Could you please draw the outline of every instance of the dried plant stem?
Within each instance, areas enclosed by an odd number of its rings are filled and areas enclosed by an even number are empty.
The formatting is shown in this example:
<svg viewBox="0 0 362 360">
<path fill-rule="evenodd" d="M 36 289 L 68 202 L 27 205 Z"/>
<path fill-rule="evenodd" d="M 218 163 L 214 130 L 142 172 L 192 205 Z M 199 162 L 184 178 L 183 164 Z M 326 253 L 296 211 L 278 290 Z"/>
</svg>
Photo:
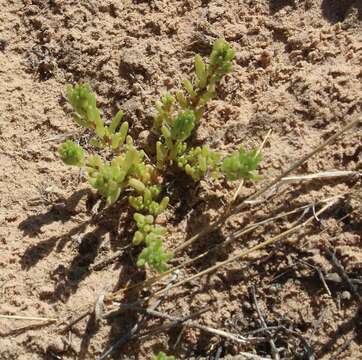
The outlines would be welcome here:
<svg viewBox="0 0 362 360">
<path fill-rule="evenodd" d="M 9 315 L 0 315 L 0 319 L 7 319 L 18 320 L 37 321 L 56 322 L 57 320 L 58 319 L 52 318 L 34 317 L 25 316 Z"/>
<path fill-rule="evenodd" d="M 362 172 L 354 171 L 327 171 L 323 172 L 320 172 L 312 174 L 306 174 L 302 175 L 285 177 L 280 180 L 284 183 L 300 182 L 301 181 L 318 179 L 329 178 L 347 177 L 349 176 L 362 175 Z"/>
<path fill-rule="evenodd" d="M 299 212 L 311 208 L 314 204 L 308 204 L 299 207 L 290 211 L 282 213 L 277 215 L 247 226 L 245 228 L 238 230 L 230 235 L 221 243 L 215 246 L 207 251 L 172 268 L 163 273 L 144 281 L 119 290 L 108 296 L 106 300 L 113 300 L 120 295 L 127 291 L 138 288 L 142 287 L 146 288 L 156 283 L 162 279 L 170 273 L 180 269 L 186 267 L 204 257 L 208 255 L 219 248 L 224 247 L 228 245 L 242 236 L 252 231 L 258 227 Z M 336 196 L 319 201 L 318 203 L 325 203 L 334 199 L 336 199 Z"/>
<path fill-rule="evenodd" d="M 137 335 L 137 333 L 143 328 L 146 323 L 148 319 L 148 315 L 146 315 L 141 319 L 125 334 L 108 348 L 98 359 L 99 360 L 103 360 L 105 359 L 118 348 L 125 344 L 126 342 L 132 338 Z M 149 309 L 154 310 L 159 306 L 164 299 L 163 295 L 153 302 Z M 170 288 L 171 284 L 176 281 L 177 277 L 177 274 L 175 273 L 169 282 L 165 289 L 167 293 L 167 289 Z"/>
<path fill-rule="evenodd" d="M 266 247 L 277 242 L 283 238 L 303 228 L 315 219 L 314 214 L 306 220 L 306 221 L 271 238 L 257 245 L 245 250 L 238 254 L 228 259 L 206 269 L 200 272 L 180 281 L 172 286 L 172 288 L 180 286 L 204 275 L 211 273 L 220 268 L 228 264 L 247 256 L 251 253 Z M 315 215 L 320 215 L 337 202 L 337 199 L 336 199 L 329 202 L 318 211 Z M 153 294 L 157 296 L 163 294 L 163 289 Z"/>
<path fill-rule="evenodd" d="M 163 273 L 139 283 L 130 286 L 126 288 L 121 289 L 108 296 L 107 300 L 112 300 L 123 293 L 132 289 L 143 287 L 148 287 L 156 283 L 160 280 L 167 276 L 168 274 L 185 267 L 195 262 L 219 248 L 223 247 L 229 244 L 233 241 L 250 232 L 259 226 L 266 224 L 272 221 L 292 214 L 312 206 L 310 204 L 309 205 L 303 206 L 293 210 L 262 221 L 248 226 L 241 230 L 239 230 L 232 234 L 227 237 L 224 242 L 215 246 L 207 251 L 174 267 L 170 269 Z"/>
<path fill-rule="evenodd" d="M 262 328 L 266 329 L 267 327 L 265 320 L 258 303 L 255 286 L 252 286 L 251 291 L 252 296 L 253 300 Z M 280 359 L 279 352 L 272 337 L 270 332 L 267 332 L 270 338 L 269 341 L 272 353 L 273 359 L 278 360 Z"/>
<path fill-rule="evenodd" d="M 181 321 L 184 326 L 195 328 L 200 330 L 232 340 L 236 342 L 244 344 L 252 342 L 256 340 L 261 340 L 259 339 L 251 338 L 247 338 L 218 329 L 203 325 L 198 324 L 191 320 L 184 321 L 183 318 L 176 317 L 159 311 L 153 310 L 149 308 L 143 308 L 138 306 L 127 304 L 119 304 L 120 307 L 126 310 L 127 309 L 143 312 L 149 315 L 180 323 Z"/>
<path fill-rule="evenodd" d="M 59 330 L 59 333 L 65 333 L 68 331 L 76 324 L 89 315 L 91 315 L 92 307 L 93 306 L 89 305 L 87 307 L 88 309 L 80 314 L 79 316 L 74 319 L 64 327 Z"/>
<path fill-rule="evenodd" d="M 181 318 L 181 321 L 175 321 L 167 322 L 154 329 L 149 330 L 145 332 L 140 335 L 140 339 L 143 341 L 161 332 L 169 330 L 171 328 L 181 324 L 182 326 L 182 323 L 188 320 L 194 319 L 207 312 L 213 307 L 209 306 L 198 311 L 190 314 Z"/>
<path fill-rule="evenodd" d="M 245 358 L 245 360 L 249 359 L 252 360 L 270 360 L 270 358 L 263 357 L 255 354 L 243 352 L 239 352 L 237 353 Z"/>
<path fill-rule="evenodd" d="M 325 147 L 333 142 L 340 136 L 358 124 L 362 120 L 358 118 L 350 122 L 339 131 L 330 137 L 325 141 L 310 152 L 294 163 L 286 170 L 282 172 L 279 176 L 270 182 L 250 196 L 239 203 L 233 206 L 222 216 L 217 220 L 215 222 L 204 228 L 204 230 L 196 234 L 188 240 L 174 250 L 175 253 L 179 252 L 186 248 L 196 241 L 200 238 L 213 231 L 219 228 L 230 216 L 235 214 L 239 212 L 247 206 L 248 202 L 256 199 L 280 182 L 281 180 L 292 172 L 313 156 L 324 149 Z"/>
</svg>

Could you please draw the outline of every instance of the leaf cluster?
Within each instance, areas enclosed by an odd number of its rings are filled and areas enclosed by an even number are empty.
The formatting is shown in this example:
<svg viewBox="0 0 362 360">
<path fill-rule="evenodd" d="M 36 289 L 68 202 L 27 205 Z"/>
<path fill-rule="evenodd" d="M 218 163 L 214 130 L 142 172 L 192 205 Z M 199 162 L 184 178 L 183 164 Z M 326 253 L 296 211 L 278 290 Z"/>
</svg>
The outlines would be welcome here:
<svg viewBox="0 0 362 360">
<path fill-rule="evenodd" d="M 183 81 L 184 91 L 177 92 L 175 96 L 167 93 L 156 105 L 157 114 L 154 117 L 154 130 L 162 136 L 156 146 L 157 164 L 160 169 L 163 169 L 169 165 L 175 163 L 196 181 L 200 180 L 209 170 L 215 177 L 218 171 L 218 161 L 221 155 L 207 147 L 188 149 L 186 141 L 191 135 L 193 131 L 197 126 L 205 110 L 207 102 L 216 95 L 216 86 L 223 76 L 229 73 L 232 69 L 232 61 L 235 57 L 235 53 L 230 47 L 228 43 L 219 38 L 214 45 L 207 65 L 200 55 L 196 55 L 194 61 L 196 77 L 193 82 L 189 80 Z"/>
<path fill-rule="evenodd" d="M 137 229 L 133 237 L 133 245 L 144 245 L 137 261 L 137 266 L 148 266 L 159 272 L 166 270 L 166 262 L 172 257 L 172 253 L 163 250 L 163 238 L 168 230 L 156 224 L 156 217 L 167 208 L 169 201 L 168 196 L 162 196 L 162 186 L 160 173 L 173 164 L 190 176 L 194 181 L 198 181 L 208 174 L 215 178 L 222 174 L 229 180 L 245 179 L 253 181 L 259 179 L 255 171 L 261 159 L 259 151 L 255 150 L 247 151 L 241 146 L 239 151 L 222 159 L 222 154 L 206 146 L 190 147 L 188 141 L 198 125 L 209 101 L 216 96 L 216 88 L 221 79 L 232 70 L 232 64 L 235 54 L 226 41 L 219 39 L 214 44 L 209 60 L 206 64 L 199 54 L 194 57 L 195 79 L 183 81 L 183 90 L 174 95 L 166 94 L 156 104 L 153 129 L 159 136 L 156 146 L 156 165 L 152 164 L 145 155 L 144 151 L 137 149 L 132 138 L 128 133 L 129 125 L 123 119 L 124 113 L 120 110 L 108 124 L 103 121 L 101 111 L 97 106 L 96 97 L 87 83 L 67 87 L 67 98 L 73 109 L 75 123 L 85 128 L 93 129 L 95 134 L 89 144 L 95 147 L 96 153 L 89 156 L 79 144 L 69 140 L 60 146 L 58 151 L 64 163 L 86 169 L 88 181 L 107 201 L 110 205 L 116 202 L 123 193 L 127 193 L 129 204 L 135 209 L 134 218 Z M 106 156 L 101 156 L 106 149 Z"/>
<path fill-rule="evenodd" d="M 256 169 L 259 164 L 261 160 L 261 155 L 259 149 L 254 149 L 250 151 L 245 150 L 243 146 L 240 146 L 239 152 L 225 158 L 221 166 L 221 170 L 227 179 L 230 180 L 244 179 L 247 180 L 256 181 L 261 178 L 256 174 Z"/>
<path fill-rule="evenodd" d="M 219 175 L 219 163 L 221 158 L 221 154 L 215 151 L 210 150 L 208 146 L 204 145 L 205 146 L 199 147 L 191 148 L 188 152 L 178 158 L 178 166 L 184 170 L 194 181 L 198 181 L 209 171 L 211 176 L 215 178 Z"/>
<path fill-rule="evenodd" d="M 75 166 L 82 167 L 84 163 L 85 152 L 81 146 L 70 140 L 68 140 L 65 142 L 59 147 L 58 152 L 61 158 L 65 164 Z"/>
<path fill-rule="evenodd" d="M 145 153 L 134 146 L 132 137 L 128 135 L 128 122 L 121 123 L 123 113 L 119 112 L 112 120 L 109 126 L 105 125 L 100 115 L 100 111 L 96 105 L 96 99 L 88 84 L 72 86 L 67 88 L 68 99 L 73 108 L 75 121 L 80 125 L 86 128 L 91 128 L 95 130 L 96 136 L 91 140 L 91 144 L 98 148 L 107 148 L 112 150 L 115 155 L 110 162 L 105 160 L 99 154 L 87 156 L 83 148 L 74 142 L 69 140 L 60 146 L 59 151 L 60 156 L 66 164 L 86 168 L 89 183 L 105 198 L 110 205 L 116 202 L 124 190 L 128 189 L 132 192 L 128 197 L 129 204 L 136 210 L 147 214 L 146 219 L 152 219 L 152 223 L 142 224 L 141 218 L 145 218 L 142 214 L 136 213 L 135 218 L 138 229 L 134 235 L 133 242 L 136 246 L 144 242 L 146 246 L 141 253 L 137 262 L 140 267 L 147 264 L 156 271 L 164 271 L 166 267 L 166 262 L 172 255 L 163 249 L 162 236 L 166 235 L 166 229 L 153 224 L 154 218 L 167 208 L 169 197 L 164 197 L 158 201 L 162 189 L 157 182 L 158 172 L 156 168 L 145 161 Z"/>
<path fill-rule="evenodd" d="M 133 244 L 138 245 L 145 242 L 146 247 L 142 251 L 138 258 L 137 265 L 141 267 L 147 264 L 157 271 L 162 272 L 166 270 L 166 262 L 172 257 L 172 253 L 164 251 L 162 245 L 162 238 L 167 232 L 166 228 L 158 225 L 154 225 L 154 216 L 150 215 L 143 215 L 135 212 L 134 217 L 138 229 L 133 236 Z"/>
<path fill-rule="evenodd" d="M 96 95 L 92 92 L 89 84 L 78 84 L 73 87 L 70 84 L 67 88 L 67 97 L 69 102 L 73 108 L 74 114 L 74 121 L 84 128 L 89 128 L 94 129 L 96 136 L 91 139 L 91 145 L 101 148 L 110 147 L 114 150 L 117 151 L 125 142 L 129 126 L 127 122 L 124 122 L 119 126 L 123 118 L 124 114 L 121 110 L 114 117 L 109 126 L 106 126 L 101 117 L 101 112 L 96 105 Z"/>
<path fill-rule="evenodd" d="M 196 55 L 194 60 L 196 79 L 192 82 L 188 80 L 183 81 L 184 91 L 179 92 L 174 96 L 167 94 L 156 105 L 157 113 L 154 117 L 154 129 L 159 132 L 162 137 L 156 144 L 157 164 L 160 169 L 164 169 L 168 165 L 175 163 L 189 175 L 194 181 L 198 181 L 207 174 L 217 178 L 222 172 L 228 180 L 235 180 L 239 179 L 254 180 L 258 179 L 253 173 L 262 157 L 254 150 L 248 152 L 241 148 L 239 152 L 231 155 L 221 161 L 222 156 L 219 152 L 212 150 L 207 146 L 189 148 L 186 141 L 191 136 L 192 132 L 197 126 L 200 119 L 205 110 L 207 102 L 215 96 L 215 89 L 223 76 L 231 72 L 232 64 L 235 54 L 227 42 L 219 38 L 214 44 L 208 63 L 205 63 L 200 55 Z"/>
</svg>

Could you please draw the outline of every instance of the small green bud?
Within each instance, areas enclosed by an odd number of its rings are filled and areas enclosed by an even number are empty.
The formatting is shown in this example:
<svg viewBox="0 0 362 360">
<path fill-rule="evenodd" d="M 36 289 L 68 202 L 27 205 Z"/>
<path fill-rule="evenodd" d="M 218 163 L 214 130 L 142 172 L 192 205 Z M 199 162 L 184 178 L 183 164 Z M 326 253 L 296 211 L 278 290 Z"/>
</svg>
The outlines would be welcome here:
<svg viewBox="0 0 362 360">
<path fill-rule="evenodd" d="M 175 360 L 175 357 L 173 356 L 168 356 L 163 352 L 162 351 L 160 352 L 156 355 L 155 355 L 150 359 L 153 360 Z"/>
<path fill-rule="evenodd" d="M 152 225 L 154 221 L 154 217 L 152 215 L 148 215 L 146 216 L 145 217 L 145 222 L 150 225 L 151 223 Z"/>
<path fill-rule="evenodd" d="M 140 267 L 144 267 L 146 263 L 146 261 L 145 257 L 139 257 L 137 261 L 137 266 Z"/>
<path fill-rule="evenodd" d="M 219 39 L 215 41 L 212 52 L 210 56 L 209 63 L 213 70 L 213 77 L 209 82 L 213 83 L 220 80 L 222 76 L 228 73 L 232 70 L 232 66 L 231 62 L 235 57 L 235 52 L 231 49 L 229 44 L 223 39 Z"/>
<path fill-rule="evenodd" d="M 145 223 L 145 216 L 139 213 L 134 213 L 133 217 L 137 224 L 144 225 Z"/>
<path fill-rule="evenodd" d="M 149 189 L 151 193 L 152 198 L 155 199 L 158 197 L 161 191 L 161 190 L 160 186 L 154 185 L 153 185 L 149 187 Z"/>
<path fill-rule="evenodd" d="M 241 146 L 238 153 L 235 153 L 225 158 L 221 166 L 221 170 L 224 174 L 228 180 L 236 180 L 242 178 L 246 180 L 257 180 L 260 178 L 254 173 L 257 167 L 261 160 L 261 155 L 258 149 L 255 149 L 248 152 Z"/>
<path fill-rule="evenodd" d="M 73 108 L 73 110 L 75 113 L 74 120 L 80 125 L 87 128 L 96 128 L 97 124 L 99 127 L 101 122 L 100 116 L 100 112 L 96 105 L 96 98 L 94 93 L 93 93 L 89 84 L 78 84 L 73 87 L 70 85 L 67 86 L 67 97 L 69 102 Z"/>
<path fill-rule="evenodd" d="M 136 231 L 133 237 L 133 240 L 132 241 L 134 245 L 138 245 L 141 244 L 144 240 L 144 236 L 141 231 Z"/>
<path fill-rule="evenodd" d="M 175 100 L 175 98 L 171 95 L 168 93 L 166 93 L 162 98 L 161 100 L 163 105 L 168 109 L 174 104 Z"/>
<path fill-rule="evenodd" d="M 187 111 L 181 112 L 179 113 L 174 121 L 172 125 L 171 134 L 172 139 L 182 141 L 186 140 L 191 134 L 192 131 L 195 125 L 195 117 L 194 112 L 190 110 L 185 110 Z"/>
<path fill-rule="evenodd" d="M 165 252 L 162 246 L 162 240 L 157 236 L 150 236 L 148 239 L 149 241 L 146 248 L 145 246 L 138 258 L 137 262 L 137 266 L 142 267 L 148 264 L 150 268 L 159 272 L 163 272 L 168 268 L 166 263 L 171 257 L 172 259 L 173 254 L 169 252 Z"/>
<path fill-rule="evenodd" d="M 134 141 L 133 143 L 133 138 L 129 135 L 127 135 L 126 138 L 126 144 L 130 146 L 133 145 Z"/>
<path fill-rule="evenodd" d="M 134 197 L 135 196 L 130 196 L 129 195 L 128 200 L 130 204 L 135 210 L 139 211 L 143 210 L 144 206 L 143 204 L 143 200 L 142 196 Z"/>
<path fill-rule="evenodd" d="M 153 201 L 148 205 L 148 210 L 152 215 L 156 216 L 160 213 L 159 210 L 160 206 L 157 202 Z"/>
<path fill-rule="evenodd" d="M 157 241 L 159 238 L 159 236 L 153 233 L 148 233 L 150 234 L 146 235 L 145 239 L 145 243 L 148 245 L 153 242 Z"/>
<path fill-rule="evenodd" d="M 59 153 L 64 163 L 68 165 L 78 166 L 79 167 L 83 166 L 84 162 L 84 149 L 79 145 L 72 141 L 68 140 L 66 142 L 62 144 L 58 150 Z"/>
</svg>

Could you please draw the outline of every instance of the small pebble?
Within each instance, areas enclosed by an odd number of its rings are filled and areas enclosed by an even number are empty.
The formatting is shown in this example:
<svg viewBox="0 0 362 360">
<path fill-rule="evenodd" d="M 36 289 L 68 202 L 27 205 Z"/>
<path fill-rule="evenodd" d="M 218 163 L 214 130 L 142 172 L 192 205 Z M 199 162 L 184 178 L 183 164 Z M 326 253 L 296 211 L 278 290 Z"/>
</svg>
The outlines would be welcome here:
<svg viewBox="0 0 362 360">
<path fill-rule="evenodd" d="M 264 50 L 260 55 L 259 60 L 260 63 L 263 68 L 265 68 L 270 65 L 272 57 L 272 54 L 268 51 Z"/>
<path fill-rule="evenodd" d="M 348 301 L 349 300 L 351 299 L 351 293 L 348 291 L 343 291 L 341 295 L 341 299 L 344 300 Z"/>
<path fill-rule="evenodd" d="M 250 310 L 252 308 L 251 304 L 247 301 L 246 300 L 243 304 L 243 306 L 246 310 Z"/>
</svg>

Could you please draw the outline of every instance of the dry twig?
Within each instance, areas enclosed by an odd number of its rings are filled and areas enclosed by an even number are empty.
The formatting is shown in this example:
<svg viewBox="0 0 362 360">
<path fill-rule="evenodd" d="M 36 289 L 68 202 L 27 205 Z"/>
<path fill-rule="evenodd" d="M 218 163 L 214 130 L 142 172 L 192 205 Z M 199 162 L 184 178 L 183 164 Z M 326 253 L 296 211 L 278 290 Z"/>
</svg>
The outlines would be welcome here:
<svg viewBox="0 0 362 360">
<path fill-rule="evenodd" d="M 172 288 L 180 286 L 204 275 L 211 273 L 220 268 L 228 264 L 247 256 L 248 255 L 267 246 L 275 243 L 289 235 L 305 227 L 314 220 L 314 215 L 307 219 L 307 220 L 300 224 L 295 226 L 294 227 L 283 232 L 278 235 L 250 248 L 245 250 L 238 254 L 228 259 L 206 269 L 198 273 L 180 281 L 172 286 Z M 332 200 L 320 209 L 316 214 L 319 215 L 326 211 L 329 208 L 336 203 L 339 198 L 340 197 L 336 197 L 336 199 Z M 163 293 L 163 289 L 154 294 L 159 295 Z"/>
<path fill-rule="evenodd" d="M 263 329 L 267 329 L 267 325 L 260 309 L 258 303 L 257 299 L 256 294 L 255 286 L 251 286 L 251 293 L 252 297 L 255 307 L 257 313 L 262 327 Z M 274 359 L 278 360 L 280 359 L 279 352 L 276 346 L 274 341 L 271 337 L 271 333 L 267 332 L 270 338 L 269 341 L 273 358 Z"/>
<path fill-rule="evenodd" d="M 322 172 L 311 174 L 307 174 L 294 176 L 284 177 L 281 180 L 281 182 L 286 183 L 290 183 L 304 181 L 317 179 L 332 178 L 346 177 L 358 175 L 362 175 L 362 173 L 357 171 L 324 171 L 326 172 Z"/>
<path fill-rule="evenodd" d="M 158 333 L 169 330 L 171 328 L 184 323 L 185 321 L 193 319 L 208 311 L 213 307 L 210 306 L 190 314 L 181 318 L 181 321 L 172 321 L 168 323 L 164 324 L 163 324 L 155 329 L 152 329 L 144 333 L 139 337 L 143 340 L 144 340 Z"/>
<path fill-rule="evenodd" d="M 102 360 L 106 359 L 109 355 L 137 334 L 140 330 L 145 324 L 148 319 L 149 316 L 145 316 L 135 324 L 129 331 L 113 344 L 100 356 L 98 360 Z M 149 310 L 155 310 L 161 303 L 165 297 L 161 297 L 154 301 L 154 303 L 150 306 Z M 166 293 L 171 286 L 172 283 L 176 281 L 178 275 L 179 274 L 175 273 L 164 290 L 165 290 L 164 294 Z"/>
<path fill-rule="evenodd" d="M 264 338 L 246 338 L 239 335 L 230 333 L 223 330 L 217 329 L 207 326 L 198 324 L 191 320 L 183 321 L 183 318 L 181 318 L 166 314 L 162 312 L 154 310 L 150 308 L 143 308 L 139 306 L 131 304 L 116 304 L 120 309 L 126 310 L 128 309 L 146 313 L 153 316 L 165 319 L 180 323 L 182 322 L 184 326 L 195 328 L 215 335 L 220 336 L 225 338 L 239 343 L 246 344 L 252 343 L 256 341 L 264 340 Z M 111 313 L 104 316 L 109 317 Z"/>
<path fill-rule="evenodd" d="M 347 287 L 358 301 L 361 306 L 362 304 L 362 298 L 359 294 L 355 286 L 352 282 L 351 280 L 344 269 L 344 268 L 331 249 L 327 248 L 325 250 L 328 259 L 334 267 L 338 274 L 341 278 L 346 283 Z"/>
<path fill-rule="evenodd" d="M 242 236 L 245 235 L 260 226 L 265 225 L 273 221 L 283 218 L 301 211 L 304 213 L 314 205 L 312 204 L 307 204 L 287 212 L 285 212 L 258 222 L 249 225 L 242 229 L 236 231 L 230 235 L 226 237 L 224 241 L 210 249 L 199 255 L 193 258 L 183 262 L 179 265 L 172 268 L 163 273 L 139 283 L 130 286 L 119 290 L 110 295 L 108 299 L 110 300 L 114 299 L 118 296 L 127 291 L 143 287 L 149 287 L 159 281 L 170 273 L 179 269 L 184 268 L 188 266 L 215 251 L 230 244 Z M 335 196 L 333 197 L 321 200 L 319 203 L 325 203 L 335 198 Z M 300 217 L 297 222 L 301 220 Z"/>
<path fill-rule="evenodd" d="M 308 341 L 303 337 L 303 335 L 298 332 L 285 327 L 284 325 L 279 325 L 281 326 L 271 326 L 264 328 L 262 328 L 244 333 L 244 335 L 251 335 L 253 336 L 261 333 L 276 332 L 283 332 L 286 334 L 292 335 L 298 338 L 301 342 L 302 343 L 308 357 L 308 360 L 313 360 L 315 359 L 314 352 Z"/>
<path fill-rule="evenodd" d="M 332 297 L 331 291 L 330 290 L 327 284 L 324 276 L 320 268 L 305 261 L 301 259 L 293 259 L 296 261 L 300 263 L 309 267 L 315 271 L 316 271 L 321 281 L 323 286 L 330 297 Z"/>
<path fill-rule="evenodd" d="M 0 315 L 0 319 L 8 319 L 17 320 L 36 321 L 55 322 L 59 319 L 52 318 L 34 317 L 27 316 L 9 315 Z"/>
</svg>

